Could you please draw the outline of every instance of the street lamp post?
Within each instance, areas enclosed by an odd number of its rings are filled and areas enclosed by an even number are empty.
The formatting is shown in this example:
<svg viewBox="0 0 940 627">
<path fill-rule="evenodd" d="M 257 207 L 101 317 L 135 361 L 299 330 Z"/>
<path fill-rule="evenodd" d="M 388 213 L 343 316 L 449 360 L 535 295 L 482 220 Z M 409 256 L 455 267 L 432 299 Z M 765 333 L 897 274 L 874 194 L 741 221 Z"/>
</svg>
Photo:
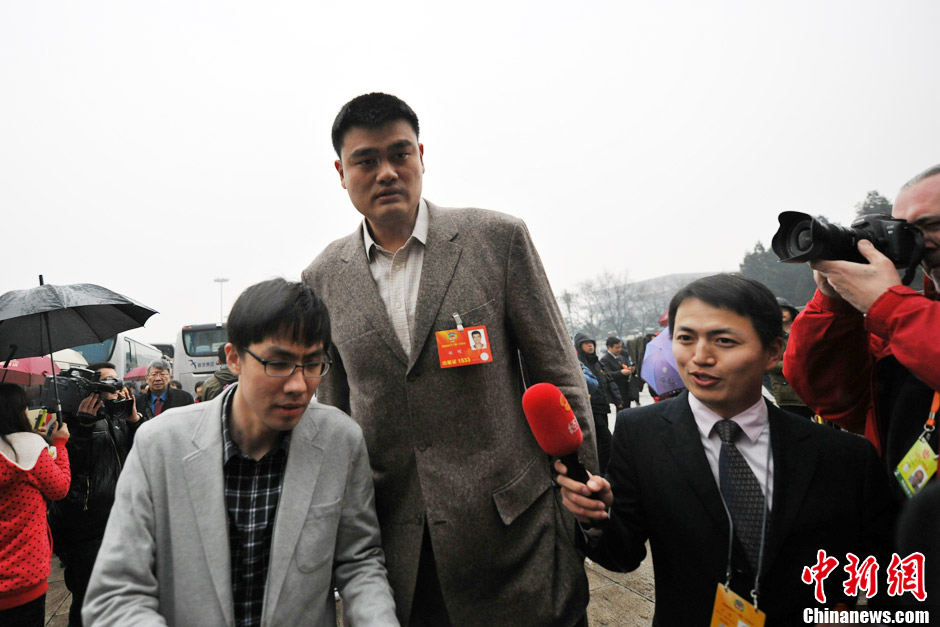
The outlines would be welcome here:
<svg viewBox="0 0 940 627">
<path fill-rule="evenodd" d="M 215 278 L 213 281 L 219 283 L 220 289 L 220 325 L 224 323 L 223 314 L 223 284 L 230 279 L 221 277 L 219 278 Z"/>
</svg>

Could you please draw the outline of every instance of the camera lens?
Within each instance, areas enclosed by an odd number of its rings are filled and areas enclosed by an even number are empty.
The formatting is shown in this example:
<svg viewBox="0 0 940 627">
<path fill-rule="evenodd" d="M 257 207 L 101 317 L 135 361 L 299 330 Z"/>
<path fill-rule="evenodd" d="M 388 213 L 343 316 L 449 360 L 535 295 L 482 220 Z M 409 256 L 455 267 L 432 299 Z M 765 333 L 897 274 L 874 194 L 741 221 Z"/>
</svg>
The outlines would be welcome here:
<svg viewBox="0 0 940 627">
<path fill-rule="evenodd" d="M 813 242 L 811 225 L 811 221 L 804 221 L 794 226 L 790 234 L 788 241 L 788 247 L 792 256 L 794 256 L 808 252 L 812 248 Z"/>
</svg>

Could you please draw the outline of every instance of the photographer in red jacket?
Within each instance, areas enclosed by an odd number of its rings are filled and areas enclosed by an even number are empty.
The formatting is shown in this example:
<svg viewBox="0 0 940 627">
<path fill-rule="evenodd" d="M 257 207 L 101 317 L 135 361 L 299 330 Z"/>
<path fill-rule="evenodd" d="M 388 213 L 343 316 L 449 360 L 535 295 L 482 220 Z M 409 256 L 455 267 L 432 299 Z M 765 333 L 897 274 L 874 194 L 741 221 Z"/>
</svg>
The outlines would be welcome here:
<svg viewBox="0 0 940 627">
<path fill-rule="evenodd" d="M 894 264 L 868 241 L 860 241 L 857 248 L 869 263 L 819 260 L 810 262 L 819 289 L 793 324 L 784 363 L 784 375 L 801 398 L 821 416 L 852 432 L 863 433 L 876 446 L 889 471 L 897 477 L 894 486 L 897 497 L 911 496 L 924 484 L 910 481 L 919 468 L 912 458 L 924 459 L 938 450 L 937 431 L 925 429 L 932 406 L 940 399 L 940 343 L 936 342 L 940 329 L 940 304 L 936 288 L 940 283 L 940 164 L 919 174 L 901 188 L 893 207 L 893 216 L 908 221 L 922 233 L 926 248 L 922 263 L 926 275 L 924 294 L 902 285 Z"/>
</svg>

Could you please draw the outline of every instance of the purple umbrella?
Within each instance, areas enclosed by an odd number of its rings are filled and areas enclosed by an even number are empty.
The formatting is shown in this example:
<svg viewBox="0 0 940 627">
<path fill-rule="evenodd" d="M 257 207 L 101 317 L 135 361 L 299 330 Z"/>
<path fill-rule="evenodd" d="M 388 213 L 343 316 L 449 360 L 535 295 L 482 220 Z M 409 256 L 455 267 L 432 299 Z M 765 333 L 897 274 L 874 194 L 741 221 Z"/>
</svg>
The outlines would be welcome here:
<svg viewBox="0 0 940 627">
<path fill-rule="evenodd" d="M 678 372 L 678 368 L 672 350 L 672 341 L 670 329 L 666 327 L 663 331 L 649 342 L 646 347 L 641 369 L 641 376 L 659 396 L 685 387 Z"/>
</svg>

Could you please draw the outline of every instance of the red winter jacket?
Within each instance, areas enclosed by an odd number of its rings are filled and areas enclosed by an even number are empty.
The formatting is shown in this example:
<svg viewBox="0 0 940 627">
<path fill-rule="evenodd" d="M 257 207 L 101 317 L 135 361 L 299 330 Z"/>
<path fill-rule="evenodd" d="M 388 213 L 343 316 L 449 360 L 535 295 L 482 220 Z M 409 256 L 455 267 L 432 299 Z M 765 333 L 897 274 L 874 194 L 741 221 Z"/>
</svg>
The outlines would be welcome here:
<svg viewBox="0 0 940 627">
<path fill-rule="evenodd" d="M 70 482 L 70 472 L 65 438 L 56 439 L 51 450 L 41 436 L 28 432 L 10 434 L 6 436 L 12 447 L 0 439 L 0 610 L 13 608 L 37 599 L 47 591 L 52 551 L 51 538 L 46 517 L 46 499 L 57 500 L 66 497 Z"/>
<path fill-rule="evenodd" d="M 883 432 L 882 417 L 878 411 L 876 394 L 879 363 L 891 355 L 912 374 L 934 390 L 940 390 L 940 303 L 932 281 L 927 278 L 923 295 L 905 286 L 892 287 L 878 298 L 865 316 L 843 300 L 830 298 L 818 291 L 793 323 L 784 359 L 784 375 L 801 399 L 821 416 L 852 432 L 864 434 L 882 454 L 885 446 L 879 434 Z"/>
</svg>

